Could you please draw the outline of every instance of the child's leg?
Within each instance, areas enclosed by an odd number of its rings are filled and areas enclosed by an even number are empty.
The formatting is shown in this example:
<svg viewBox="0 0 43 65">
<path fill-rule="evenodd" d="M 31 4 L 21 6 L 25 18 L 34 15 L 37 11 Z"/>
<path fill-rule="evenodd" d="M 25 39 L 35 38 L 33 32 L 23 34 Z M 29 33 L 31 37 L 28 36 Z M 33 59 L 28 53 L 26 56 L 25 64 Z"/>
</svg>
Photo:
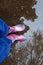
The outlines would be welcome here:
<svg viewBox="0 0 43 65">
<path fill-rule="evenodd" d="M 8 35 L 9 27 L 5 22 L 5 21 L 0 18 L 0 37 L 2 37 Z"/>
<path fill-rule="evenodd" d="M 12 46 L 12 41 L 10 39 L 6 38 L 0 38 L 0 65 L 1 65 L 1 64 L 8 56 L 10 52 L 11 44 Z"/>
</svg>

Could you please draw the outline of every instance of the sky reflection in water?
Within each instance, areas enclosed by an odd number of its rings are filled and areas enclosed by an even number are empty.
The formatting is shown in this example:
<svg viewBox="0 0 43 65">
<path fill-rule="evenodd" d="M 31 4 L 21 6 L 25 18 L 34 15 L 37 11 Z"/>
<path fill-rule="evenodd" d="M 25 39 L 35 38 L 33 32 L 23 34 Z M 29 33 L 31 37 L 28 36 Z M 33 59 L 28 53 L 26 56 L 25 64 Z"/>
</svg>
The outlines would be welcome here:
<svg viewBox="0 0 43 65">
<path fill-rule="evenodd" d="M 26 37 L 30 38 L 28 37 L 31 36 L 32 32 L 39 30 L 41 30 L 43 33 L 43 0 L 36 0 L 38 1 L 36 5 L 34 6 L 36 9 L 36 13 L 38 17 L 35 21 L 36 22 L 31 22 L 31 20 L 27 21 L 24 17 L 24 23 L 29 26 L 30 26 L 30 30 L 26 32 L 28 33 L 25 33 Z"/>
</svg>

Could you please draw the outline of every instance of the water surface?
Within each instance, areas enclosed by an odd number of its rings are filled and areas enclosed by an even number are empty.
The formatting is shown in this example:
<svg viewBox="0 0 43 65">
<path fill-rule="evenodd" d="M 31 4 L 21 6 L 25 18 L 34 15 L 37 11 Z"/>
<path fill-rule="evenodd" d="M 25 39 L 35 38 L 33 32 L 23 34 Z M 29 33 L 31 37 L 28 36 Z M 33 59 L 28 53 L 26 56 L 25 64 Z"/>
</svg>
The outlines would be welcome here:
<svg viewBox="0 0 43 65">
<path fill-rule="evenodd" d="M 43 32 L 43 0 L 36 0 L 38 1 L 36 5 L 34 6 L 36 9 L 36 13 L 38 17 L 35 21 L 36 22 L 32 22 L 31 20 L 24 19 L 24 23 L 29 26 L 30 26 L 30 30 L 26 32 L 28 33 L 25 33 L 26 37 L 30 38 L 28 37 L 32 35 L 32 32 L 39 30 L 42 32 Z"/>
</svg>

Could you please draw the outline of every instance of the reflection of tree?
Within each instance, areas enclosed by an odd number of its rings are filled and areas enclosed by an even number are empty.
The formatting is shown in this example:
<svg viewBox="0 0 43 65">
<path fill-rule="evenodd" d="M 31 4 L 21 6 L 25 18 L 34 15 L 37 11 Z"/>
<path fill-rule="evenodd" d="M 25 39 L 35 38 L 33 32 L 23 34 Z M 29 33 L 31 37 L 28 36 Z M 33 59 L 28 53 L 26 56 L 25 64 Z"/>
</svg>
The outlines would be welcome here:
<svg viewBox="0 0 43 65">
<path fill-rule="evenodd" d="M 20 65 L 43 65 L 43 38 L 41 32 L 34 32 L 33 37 L 32 37 L 33 39 L 32 39 L 32 42 L 31 42 L 31 39 L 30 42 L 29 41 L 27 42 L 27 46 L 26 47 L 22 47 L 22 49 L 20 48 L 20 50 L 18 51 L 18 53 L 16 53 L 17 55 L 16 56 L 17 59 L 16 59 L 17 61 Z M 18 61 L 18 58 L 19 58 L 19 61 Z M 30 42 L 31 42 L 31 43 Z M 26 63 L 27 63 L 27 64 Z"/>
<path fill-rule="evenodd" d="M 14 25 L 20 23 L 24 23 L 20 21 L 20 17 L 23 16 L 28 19 L 31 19 L 32 21 L 37 18 L 35 11 L 35 8 L 32 8 L 35 3 L 36 5 L 36 0 L 17 0 L 19 1 L 15 0 L 0 0 L 0 17 L 4 19 L 9 25 Z M 30 28 L 26 27 L 27 30 Z M 26 32 L 25 30 L 24 32 Z"/>
<path fill-rule="evenodd" d="M 36 65 L 43 65 L 43 38 L 41 32 L 40 31 L 36 33 L 34 31 L 33 41 L 34 39 L 33 44 L 34 42 L 34 48 L 36 56 L 35 61 L 36 61 Z"/>
</svg>

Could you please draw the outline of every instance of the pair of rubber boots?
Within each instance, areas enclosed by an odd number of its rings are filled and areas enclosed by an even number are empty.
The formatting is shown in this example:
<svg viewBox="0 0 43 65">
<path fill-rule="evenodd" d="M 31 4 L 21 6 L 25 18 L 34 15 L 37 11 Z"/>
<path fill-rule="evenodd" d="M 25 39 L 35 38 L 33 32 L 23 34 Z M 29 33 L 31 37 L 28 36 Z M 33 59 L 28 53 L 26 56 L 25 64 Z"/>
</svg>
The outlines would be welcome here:
<svg viewBox="0 0 43 65">
<path fill-rule="evenodd" d="M 10 35 L 6 36 L 8 39 L 12 40 L 12 44 L 15 40 L 21 41 L 25 41 L 26 39 L 27 38 L 23 35 L 14 34 L 15 31 L 15 33 L 18 32 L 23 31 L 25 29 L 25 25 L 23 24 L 18 24 L 14 26 L 10 26 L 12 27 L 9 26 L 9 31 L 8 34 L 11 33 Z M 12 35 L 12 33 L 13 33 L 13 34 Z"/>
</svg>

